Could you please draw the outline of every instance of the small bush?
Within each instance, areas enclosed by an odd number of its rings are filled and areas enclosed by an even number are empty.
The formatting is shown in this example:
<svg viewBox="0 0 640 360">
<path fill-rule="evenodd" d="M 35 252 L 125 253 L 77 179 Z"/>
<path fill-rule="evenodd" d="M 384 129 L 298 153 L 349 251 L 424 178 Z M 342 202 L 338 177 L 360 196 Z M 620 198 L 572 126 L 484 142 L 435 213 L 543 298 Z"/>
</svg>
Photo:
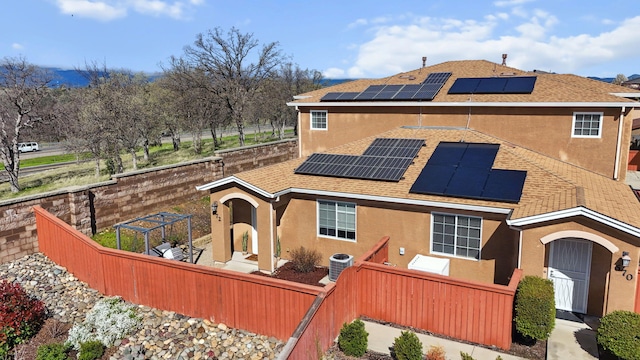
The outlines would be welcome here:
<svg viewBox="0 0 640 360">
<path fill-rule="evenodd" d="M 316 266 L 320 263 L 321 258 L 321 254 L 317 250 L 313 249 L 309 250 L 302 246 L 298 248 L 291 251 L 291 261 L 296 272 L 308 273 L 314 270 Z"/>
<path fill-rule="evenodd" d="M 103 355 L 105 347 L 100 341 L 88 341 L 80 344 L 80 352 L 78 356 L 78 360 L 92 360 L 99 359 Z"/>
<path fill-rule="evenodd" d="M 346 355 L 360 357 L 364 355 L 368 347 L 368 334 L 365 330 L 364 324 L 361 320 L 357 319 L 350 324 L 344 323 L 338 339 L 338 344 L 341 351 Z"/>
<path fill-rule="evenodd" d="M 19 284 L 12 283 L 2 280 L 0 283 L 0 357 L 7 355 L 10 350 L 16 345 L 22 343 L 37 333 L 44 321 L 46 313 L 44 303 L 29 296 Z"/>
<path fill-rule="evenodd" d="M 116 340 L 121 339 L 140 326 L 140 319 L 137 315 L 133 306 L 127 304 L 117 297 L 102 299 L 96 303 L 92 309 L 88 312 L 83 323 L 74 325 L 69 332 L 67 343 L 76 350 L 80 350 L 80 344 L 89 341 L 98 341 L 108 347 L 113 345 Z"/>
<path fill-rule="evenodd" d="M 441 346 L 430 346 L 430 347 L 425 357 L 426 360 L 445 360 L 445 352 L 443 347 Z"/>
<path fill-rule="evenodd" d="M 555 324 L 555 302 L 553 284 L 551 280 L 545 279 L 535 276 L 525 276 L 520 282 L 516 293 L 515 306 L 515 316 L 516 330 L 525 337 L 535 340 L 547 340 Z"/>
<path fill-rule="evenodd" d="M 69 347 L 63 343 L 54 343 L 42 345 L 38 347 L 36 356 L 36 360 L 67 360 L 68 358 L 67 352 L 69 349 Z"/>
<path fill-rule="evenodd" d="M 401 360 L 421 360 L 423 355 L 422 348 L 422 344 L 418 338 L 416 334 L 410 331 L 402 331 L 400 336 L 394 339 L 393 352 L 396 359 Z"/>
<path fill-rule="evenodd" d="M 474 358 L 469 354 L 461 351 L 460 353 L 461 357 L 461 360 L 474 360 Z"/>
<path fill-rule="evenodd" d="M 602 317 L 597 332 L 597 342 L 606 350 L 623 359 L 630 360 L 640 360 L 640 314 L 635 313 L 628 311 L 615 311 Z"/>
</svg>

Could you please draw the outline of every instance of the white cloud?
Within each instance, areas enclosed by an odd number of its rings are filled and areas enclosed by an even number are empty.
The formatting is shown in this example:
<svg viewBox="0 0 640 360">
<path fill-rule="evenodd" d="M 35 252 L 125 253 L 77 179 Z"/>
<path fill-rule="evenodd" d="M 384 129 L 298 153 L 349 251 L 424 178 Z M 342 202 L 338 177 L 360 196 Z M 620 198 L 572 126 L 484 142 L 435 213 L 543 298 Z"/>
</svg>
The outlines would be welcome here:
<svg viewBox="0 0 640 360">
<path fill-rule="evenodd" d="M 347 25 L 347 28 L 350 29 L 361 26 L 367 25 L 368 23 L 369 22 L 365 19 L 360 18 L 353 22 Z"/>
<path fill-rule="evenodd" d="M 177 19 L 184 19 L 186 11 L 192 7 L 202 5 L 205 0 L 172 1 L 174 2 L 162 0 L 56 0 L 56 4 L 62 13 L 76 16 L 89 18 L 104 21 L 110 21 L 127 16 L 130 10 L 143 15 L 160 16 L 166 16 Z"/>
<path fill-rule="evenodd" d="M 117 6 L 113 6 L 103 1 L 77 0 L 57 0 L 57 4 L 63 14 L 90 18 L 102 21 L 109 21 L 126 16 L 127 15 L 127 11 L 126 7 Z"/>
<path fill-rule="evenodd" d="M 328 68 L 330 69 L 326 69 L 323 73 L 323 76 L 326 78 L 339 78 L 344 77 L 345 73 L 345 71 L 341 69 L 337 68 Z"/>
<path fill-rule="evenodd" d="M 20 50 L 24 49 L 24 46 L 22 44 L 18 43 L 14 43 L 11 45 L 12 49 L 16 50 Z"/>
<path fill-rule="evenodd" d="M 545 11 L 536 9 L 531 11 L 520 10 L 520 14 L 529 14 L 524 18 L 513 18 L 501 12 L 484 17 L 480 20 L 424 17 L 393 25 L 364 27 L 361 31 L 374 34 L 370 40 L 359 45 L 353 62 L 342 69 L 333 68 L 325 72 L 325 76 L 336 73 L 345 73 L 350 77 L 377 77 L 415 69 L 421 66 L 421 56 L 428 56 L 427 65 L 450 60 L 483 59 L 500 63 L 502 53 L 508 53 L 507 65 L 527 70 L 540 69 L 558 72 L 574 73 L 578 70 L 632 56 L 638 47 L 637 30 L 640 26 L 640 16 L 625 20 L 608 32 L 588 34 L 589 28 L 577 27 L 573 35 L 553 35 L 554 27 L 563 20 Z M 518 6 L 526 1 L 502 1 L 503 6 Z"/>
<path fill-rule="evenodd" d="M 501 1 L 495 1 L 494 4 L 497 7 L 509 7 L 522 5 L 532 1 L 534 0 L 503 0 Z"/>
</svg>

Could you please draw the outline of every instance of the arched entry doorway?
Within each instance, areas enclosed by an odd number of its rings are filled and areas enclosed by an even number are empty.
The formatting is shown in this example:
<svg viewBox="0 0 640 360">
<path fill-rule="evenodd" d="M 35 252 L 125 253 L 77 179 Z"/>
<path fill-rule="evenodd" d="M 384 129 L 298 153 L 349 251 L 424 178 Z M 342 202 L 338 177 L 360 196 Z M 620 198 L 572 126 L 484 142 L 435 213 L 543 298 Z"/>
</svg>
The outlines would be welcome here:
<svg viewBox="0 0 640 360">
<path fill-rule="evenodd" d="M 606 285 L 611 263 L 611 254 L 618 251 L 617 247 L 606 239 L 597 235 L 581 231 L 563 231 L 544 236 L 540 241 L 547 246 L 548 252 L 547 263 L 548 271 L 547 275 L 554 285 L 556 309 L 580 313 L 588 313 L 589 308 L 601 307 L 600 303 L 604 304 L 604 296 L 607 291 Z"/>
<path fill-rule="evenodd" d="M 231 253 L 245 251 L 245 246 L 243 238 L 246 238 L 246 252 L 258 255 L 258 250 L 257 209 L 259 204 L 253 199 L 245 194 L 237 193 L 232 193 L 220 199 L 223 204 L 229 208 L 230 222 L 229 221 L 230 244 L 226 245 L 230 247 Z"/>
</svg>

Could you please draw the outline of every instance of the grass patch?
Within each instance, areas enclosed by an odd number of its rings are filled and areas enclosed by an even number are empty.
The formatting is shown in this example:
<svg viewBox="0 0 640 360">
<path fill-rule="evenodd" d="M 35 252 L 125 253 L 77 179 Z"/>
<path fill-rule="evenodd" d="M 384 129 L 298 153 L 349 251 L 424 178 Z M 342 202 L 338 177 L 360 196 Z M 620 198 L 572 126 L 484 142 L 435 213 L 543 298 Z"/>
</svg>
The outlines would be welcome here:
<svg viewBox="0 0 640 360">
<path fill-rule="evenodd" d="M 12 193 L 8 182 L 0 183 L 0 200 L 4 200 L 47 192 L 77 186 L 84 186 L 109 180 L 111 176 L 107 173 L 104 161 L 100 165 L 101 173 L 99 177 L 95 177 L 95 161 L 88 159 L 88 154 L 83 154 L 81 159 L 90 161 L 75 163 L 70 163 L 62 167 L 27 176 L 21 176 L 19 182 L 22 189 L 19 193 Z M 162 146 L 150 147 L 150 161 L 143 160 L 142 148 L 136 153 L 138 169 L 147 169 L 159 166 L 170 165 L 214 156 L 216 150 L 229 149 L 238 147 L 238 135 L 223 136 L 218 148 L 213 150 L 213 139 L 202 139 L 202 153 L 196 154 L 193 150 L 192 141 L 182 141 L 178 151 L 174 151 L 170 139 L 165 138 Z M 40 157 L 21 161 L 21 169 L 30 166 L 44 165 L 65 162 L 73 162 L 77 160 L 75 154 L 65 154 Z M 246 134 L 245 146 L 278 141 L 277 137 L 272 137 L 270 131 L 257 134 Z M 131 154 L 123 153 L 121 156 L 126 172 L 132 170 Z M 284 133 L 291 138 L 294 130 L 289 130 Z"/>
</svg>

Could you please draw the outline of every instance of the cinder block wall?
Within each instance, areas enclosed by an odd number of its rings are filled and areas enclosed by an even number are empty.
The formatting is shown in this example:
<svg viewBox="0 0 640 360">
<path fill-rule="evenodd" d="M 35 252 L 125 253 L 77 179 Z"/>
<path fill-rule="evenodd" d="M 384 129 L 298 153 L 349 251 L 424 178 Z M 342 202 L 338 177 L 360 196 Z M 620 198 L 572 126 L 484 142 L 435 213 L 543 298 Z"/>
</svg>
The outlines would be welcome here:
<svg viewBox="0 0 640 360">
<path fill-rule="evenodd" d="M 239 172 L 296 158 L 298 154 L 298 139 L 294 139 L 218 152 L 216 157 L 184 163 L 116 175 L 109 181 L 82 187 L 78 187 L 0 202 L 0 263 L 8 262 L 38 251 L 37 235 L 32 207 L 38 205 L 87 235 L 91 235 L 116 223 L 157 212 L 159 208 L 200 198 L 208 194 L 196 190 L 195 187 Z"/>
</svg>

